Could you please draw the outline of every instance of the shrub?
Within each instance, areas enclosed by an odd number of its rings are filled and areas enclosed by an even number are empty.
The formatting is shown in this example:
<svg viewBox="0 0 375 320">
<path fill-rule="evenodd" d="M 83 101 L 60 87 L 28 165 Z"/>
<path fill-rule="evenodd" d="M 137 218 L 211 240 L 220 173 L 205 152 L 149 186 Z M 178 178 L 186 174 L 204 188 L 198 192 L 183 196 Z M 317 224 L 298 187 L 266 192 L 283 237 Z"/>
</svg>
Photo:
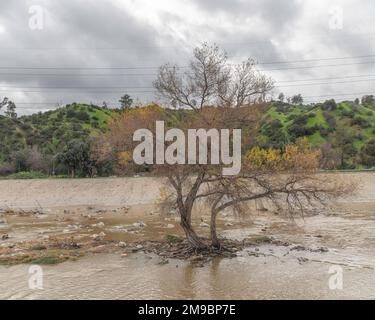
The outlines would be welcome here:
<svg viewBox="0 0 375 320">
<path fill-rule="evenodd" d="M 348 111 L 344 109 L 342 112 L 342 115 L 345 117 L 354 118 L 355 114 L 355 112 L 351 110 L 352 111 Z"/>
<path fill-rule="evenodd" d="M 328 112 L 324 110 L 323 115 L 327 123 L 330 128 L 335 128 L 336 126 L 336 120 L 334 116 Z"/>
<path fill-rule="evenodd" d="M 365 118 L 358 116 L 356 117 L 355 117 L 351 120 L 351 124 L 352 126 L 357 125 L 361 127 L 362 128 L 367 128 L 371 127 L 371 125 Z"/>
<path fill-rule="evenodd" d="M 28 171 L 26 172 L 22 171 L 22 172 L 15 173 L 8 176 L 8 178 L 15 179 L 40 179 L 48 177 L 48 176 L 41 172 L 32 171 Z"/>
<path fill-rule="evenodd" d="M 80 111 L 76 113 L 76 118 L 80 120 L 85 122 L 90 120 L 90 118 L 89 114 L 84 111 Z"/>
<path fill-rule="evenodd" d="M 360 156 L 361 162 L 364 165 L 370 167 L 374 167 L 375 165 L 375 139 L 368 141 L 363 147 L 361 150 Z"/>
<path fill-rule="evenodd" d="M 75 118 L 77 113 L 72 109 L 69 109 L 66 114 L 66 117 L 69 118 Z"/>
<path fill-rule="evenodd" d="M 336 110 L 337 106 L 337 105 L 334 99 L 330 99 L 332 100 L 327 100 L 322 104 L 321 109 L 327 111 L 332 111 Z"/>
<path fill-rule="evenodd" d="M 14 173 L 15 169 L 13 165 L 8 163 L 3 163 L 5 164 L 0 165 L 0 176 L 7 176 L 13 173 Z"/>
</svg>

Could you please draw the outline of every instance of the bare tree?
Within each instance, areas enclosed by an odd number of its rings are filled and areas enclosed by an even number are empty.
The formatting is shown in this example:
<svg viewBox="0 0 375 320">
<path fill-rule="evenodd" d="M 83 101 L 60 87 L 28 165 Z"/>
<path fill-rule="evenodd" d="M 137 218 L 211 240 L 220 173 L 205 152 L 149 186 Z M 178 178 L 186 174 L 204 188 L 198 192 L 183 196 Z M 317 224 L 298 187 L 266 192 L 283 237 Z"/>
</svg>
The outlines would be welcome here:
<svg viewBox="0 0 375 320">
<path fill-rule="evenodd" d="M 183 107 L 187 107 L 196 110 L 200 110 L 205 106 L 213 106 L 240 107 L 244 105 L 264 100 L 266 94 L 270 92 L 273 88 L 273 80 L 255 69 L 255 62 L 250 59 L 237 65 L 229 64 L 227 58 L 227 54 L 216 45 L 210 46 L 205 42 L 202 46 L 194 49 L 193 57 L 186 71 L 181 72 L 181 68 L 176 65 L 165 64 L 161 67 L 156 80 L 154 86 L 161 97 L 173 104 L 178 104 Z"/>
<path fill-rule="evenodd" d="M 220 242 L 217 234 L 216 225 L 217 216 L 226 209 L 230 209 L 239 214 L 249 213 L 248 206 L 249 201 L 264 200 L 281 212 L 285 212 L 292 217 L 296 215 L 303 216 L 308 209 L 325 205 L 328 201 L 354 192 L 356 185 L 336 176 L 318 173 L 319 165 L 320 151 L 312 149 L 307 140 L 303 139 L 292 145 L 288 145 L 284 152 L 272 149 L 262 150 L 256 147 L 250 150 L 243 160 L 243 171 L 237 176 L 222 176 L 221 167 L 209 166 L 201 167 L 198 175 L 193 180 L 191 168 L 185 168 L 183 179 L 179 179 L 179 174 L 171 180 L 174 190 L 171 191 L 168 201 L 177 202 L 182 221 L 187 218 L 187 225 L 183 227 L 190 243 L 195 248 L 204 248 L 208 246 L 197 235 L 191 225 L 191 215 L 193 204 L 202 199 L 211 207 L 210 231 L 212 247 L 221 249 Z M 183 192 L 184 188 L 189 191 L 185 196 Z M 194 242 L 189 239 L 193 234 Z"/>
<path fill-rule="evenodd" d="M 218 85 L 219 90 L 218 93 L 220 100 L 220 105 L 237 108 L 257 102 L 265 102 L 266 94 L 270 92 L 273 88 L 274 81 L 270 78 L 255 69 L 256 63 L 251 59 L 234 66 L 231 70 L 230 75 L 225 83 L 223 82 Z"/>
<path fill-rule="evenodd" d="M 251 59 L 236 66 L 228 64 L 226 54 L 217 47 L 203 44 L 203 46 L 194 50 L 194 56 L 187 70 L 183 74 L 178 66 L 166 65 L 162 66 L 154 85 L 161 96 L 169 101 L 191 110 L 176 115 L 157 106 L 152 106 L 135 110 L 131 113 L 118 118 L 111 124 L 105 140 L 112 146 L 111 150 L 129 160 L 134 144 L 131 138 L 137 128 L 147 128 L 154 132 L 154 121 L 164 119 L 168 123 L 183 130 L 198 128 L 206 128 L 229 129 L 242 128 L 246 129 L 246 139 L 251 139 L 252 133 L 259 125 L 262 113 L 263 105 L 254 103 L 264 100 L 264 96 L 273 88 L 273 81 L 255 70 L 255 64 Z M 180 224 L 192 249 L 206 248 L 207 244 L 196 233 L 192 224 L 192 214 L 194 205 L 199 201 L 207 201 L 211 207 L 211 240 L 214 247 L 220 246 L 216 231 L 216 217 L 225 208 L 240 208 L 250 201 L 258 199 L 269 199 L 276 203 L 286 203 L 291 211 L 295 206 L 303 209 L 303 199 L 324 198 L 319 195 L 339 194 L 341 189 L 336 186 L 332 189 L 324 188 L 321 180 L 317 179 L 315 184 L 308 184 L 315 181 L 318 164 L 316 152 L 304 149 L 293 157 L 288 153 L 282 156 L 272 149 L 269 153 L 270 162 L 259 149 L 258 158 L 248 158 L 248 164 L 238 176 L 228 177 L 221 174 L 224 164 L 214 165 L 149 165 L 147 170 L 167 178 L 170 187 L 165 198 L 165 203 L 172 203 L 180 215 Z M 301 171 L 300 164 L 305 163 L 312 167 L 309 172 L 305 166 Z M 285 167 L 288 158 L 293 159 L 292 165 Z M 242 145 L 248 145 L 250 141 L 244 140 Z M 212 147 L 210 140 L 208 150 Z M 267 167 L 263 167 L 265 160 Z M 234 113 L 232 108 L 237 108 Z"/>
</svg>

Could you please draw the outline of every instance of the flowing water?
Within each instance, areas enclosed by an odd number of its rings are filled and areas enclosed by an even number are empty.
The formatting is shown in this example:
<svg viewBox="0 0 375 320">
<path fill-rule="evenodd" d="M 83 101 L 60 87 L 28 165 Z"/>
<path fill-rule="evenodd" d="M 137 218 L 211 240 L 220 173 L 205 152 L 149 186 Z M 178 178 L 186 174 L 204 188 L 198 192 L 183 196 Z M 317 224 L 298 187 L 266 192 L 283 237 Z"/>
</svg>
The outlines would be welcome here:
<svg viewBox="0 0 375 320">
<path fill-rule="evenodd" d="M 7 267 L 0 267 L 0 299 L 232 299 L 343 299 L 356 298 L 371 299 L 375 297 L 375 174 L 358 174 L 361 184 L 360 194 L 349 199 L 343 199 L 323 215 L 316 215 L 292 222 L 264 212 L 253 215 L 251 224 L 243 220 L 236 224 L 234 216 L 223 221 L 231 221 L 233 226 L 222 231 L 222 236 L 239 239 L 252 235 L 271 235 L 277 240 L 289 242 L 285 245 L 265 244 L 248 248 L 238 253 L 237 257 L 230 259 L 216 258 L 202 266 L 194 266 L 188 261 L 169 259 L 168 264 L 161 264 L 158 256 L 139 252 L 123 257 L 118 254 L 90 254 L 80 259 L 51 266 L 43 266 L 43 289 L 29 289 L 29 266 L 25 264 Z M 332 278 L 338 270 L 342 270 L 342 287 L 332 288 Z M 147 232 L 160 234 L 164 230 L 152 228 L 152 219 L 150 224 L 141 236 L 147 236 Z M 106 224 L 118 224 L 124 222 L 108 216 Z M 19 233 L 21 238 L 30 237 L 31 227 Z M 38 230 L 44 226 L 38 225 Z"/>
</svg>

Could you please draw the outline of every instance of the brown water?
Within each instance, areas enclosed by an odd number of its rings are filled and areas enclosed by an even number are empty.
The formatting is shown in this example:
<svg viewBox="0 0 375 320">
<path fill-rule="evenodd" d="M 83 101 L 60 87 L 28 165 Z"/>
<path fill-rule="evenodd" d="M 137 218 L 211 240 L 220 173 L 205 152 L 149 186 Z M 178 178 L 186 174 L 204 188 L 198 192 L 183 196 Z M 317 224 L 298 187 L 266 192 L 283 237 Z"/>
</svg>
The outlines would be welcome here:
<svg viewBox="0 0 375 320">
<path fill-rule="evenodd" d="M 223 222 L 231 221 L 234 226 L 221 229 L 222 236 L 240 239 L 252 235 L 273 235 L 276 239 L 289 242 L 289 246 L 265 244 L 243 250 L 233 259 L 215 259 L 201 267 L 195 267 L 187 261 L 169 260 L 168 264 L 161 265 L 159 257 L 150 254 L 138 253 L 122 257 L 118 254 L 94 254 L 88 255 L 74 262 L 67 262 L 53 266 L 43 266 L 44 278 L 44 290 L 31 290 L 28 286 L 28 265 L 20 265 L 9 267 L 0 267 L 0 299 L 208 299 L 347 299 L 352 298 L 371 299 L 375 298 L 375 181 L 373 174 L 360 174 L 361 186 L 361 194 L 353 198 L 341 200 L 339 204 L 327 209 L 325 214 L 297 220 L 293 223 L 268 213 L 258 213 L 253 215 L 253 222 L 239 221 L 229 215 Z M 329 270 L 333 265 L 340 266 L 343 271 L 343 290 L 333 290 L 329 289 Z M 141 236 L 161 234 L 166 230 L 156 228 L 160 218 L 144 218 L 148 225 Z M 125 223 L 122 217 L 115 214 L 99 218 L 106 222 L 106 227 Z M 35 235 L 44 228 L 42 224 L 36 226 L 38 232 L 30 231 L 28 227 L 19 233 L 20 238 Z M 127 223 L 134 221 L 140 217 L 129 215 Z M 326 246 L 328 253 L 316 250 Z M 302 245 L 305 249 L 295 250 L 297 245 Z M 203 227 L 199 232 L 207 232 Z M 25 221 L 17 221 L 22 225 Z M 57 227 L 60 233 L 62 227 Z"/>
<path fill-rule="evenodd" d="M 328 289 L 328 271 L 331 264 L 326 262 L 311 262 L 300 264 L 297 259 L 291 258 L 269 257 L 250 257 L 246 255 L 229 260 L 216 259 L 209 264 L 201 268 L 192 267 L 188 262 L 172 261 L 165 265 L 157 265 L 158 257 L 151 258 L 142 254 L 135 254 L 125 259 L 115 255 L 97 255 L 84 258 L 75 262 L 69 262 L 56 266 L 44 266 L 44 290 L 28 290 L 28 266 L 22 265 L 2 269 L 1 275 L 0 294 L 0 299 L 168 299 L 247 299 L 300 298 L 304 299 L 347 298 L 375 298 L 375 272 L 373 268 L 354 267 L 344 266 L 344 289 L 335 291 Z"/>
</svg>

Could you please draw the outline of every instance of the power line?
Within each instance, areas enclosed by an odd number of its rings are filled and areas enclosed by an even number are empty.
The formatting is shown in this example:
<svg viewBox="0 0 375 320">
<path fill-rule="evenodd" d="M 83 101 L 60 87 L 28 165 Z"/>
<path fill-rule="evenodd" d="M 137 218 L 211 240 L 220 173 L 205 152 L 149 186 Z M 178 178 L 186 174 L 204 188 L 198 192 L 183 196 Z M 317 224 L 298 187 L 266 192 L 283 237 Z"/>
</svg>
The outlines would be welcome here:
<svg viewBox="0 0 375 320">
<path fill-rule="evenodd" d="M 282 61 L 260 62 L 257 64 L 260 65 L 279 64 L 299 63 L 310 62 L 327 61 L 338 60 L 357 59 L 366 58 L 375 57 L 375 54 L 371 54 L 369 55 L 354 56 L 338 57 L 321 58 L 309 59 L 296 60 Z"/>
<path fill-rule="evenodd" d="M 59 51 L 64 50 L 119 50 L 132 51 L 148 49 L 168 48 L 185 49 L 180 45 L 135 45 L 124 47 L 5 47 L 0 50 L 55 50 Z M 350 38 L 359 36 L 374 37 L 375 33 L 371 32 L 356 32 L 349 34 L 334 33 L 315 34 L 309 35 L 309 38 L 315 39 L 316 38 L 341 38 Z M 228 46 L 232 47 L 235 46 L 240 47 L 251 45 L 257 45 L 263 43 L 270 44 L 275 41 L 278 41 L 277 37 L 264 40 L 248 41 L 236 41 L 216 42 L 223 47 Z M 203 41 L 195 41 L 190 45 L 185 41 L 181 42 L 184 46 L 188 46 L 192 48 L 200 45 Z M 282 43 L 290 43 L 297 42 L 300 40 L 289 39 L 291 40 L 284 40 L 283 38 Z"/>
<path fill-rule="evenodd" d="M 283 68 L 265 69 L 260 69 L 260 71 L 281 71 L 288 70 L 307 69 L 320 68 L 327 67 L 346 66 L 359 65 L 370 64 L 374 64 L 375 62 L 375 61 L 367 61 L 365 62 L 350 63 L 336 64 L 324 65 L 306 66 L 300 66 Z"/>
<path fill-rule="evenodd" d="M 292 80 L 288 80 L 276 81 L 277 83 L 281 83 L 298 82 L 317 81 L 326 80 L 335 80 L 340 79 L 355 78 L 370 77 L 374 77 L 375 75 L 375 74 L 368 74 L 366 75 L 349 75 L 341 77 L 334 77 L 318 78 L 300 79 Z"/>
<path fill-rule="evenodd" d="M 0 73 L 0 76 L 68 76 L 72 77 L 77 76 L 108 76 L 112 77 L 117 76 L 150 76 L 155 77 L 156 75 L 155 73 L 151 74 L 135 74 L 137 73 L 129 74 L 84 74 L 78 73 L 74 74 L 60 73 Z"/>
<path fill-rule="evenodd" d="M 28 66 L 0 66 L 0 69 L 7 70 L 17 70 L 21 69 L 30 70 L 146 70 L 159 69 L 161 66 L 136 66 L 132 67 L 124 66 L 111 66 L 107 67 L 103 66 L 95 66 L 91 67 L 81 66 L 75 66 L 71 67 L 67 66 L 43 66 L 39 67 L 35 66 L 30 67 Z M 366 55 L 352 56 L 340 57 L 318 58 L 310 59 L 292 60 L 274 61 L 262 62 L 258 62 L 257 65 L 287 64 L 300 63 L 310 62 L 329 61 L 336 60 L 359 59 L 375 57 L 375 54 L 370 54 Z M 361 62 L 346 64 L 338 64 L 341 65 L 345 65 L 358 64 L 375 63 L 375 61 L 364 61 L 366 62 Z M 188 68 L 188 66 L 179 66 L 180 69 Z M 322 67 L 329 66 L 333 66 L 331 65 L 322 65 Z M 174 68 L 171 65 L 170 68 Z M 308 66 L 311 67 L 316 67 L 314 66 Z"/>
<path fill-rule="evenodd" d="M 326 95 L 307 96 L 304 96 L 304 98 L 322 98 L 326 97 L 343 96 L 367 95 L 374 94 L 374 92 L 358 92 L 354 93 L 334 93 Z"/>
<path fill-rule="evenodd" d="M 4 89 L 10 88 L 25 89 L 58 89 L 65 90 L 88 89 L 119 89 L 123 90 L 136 89 L 154 89 L 154 87 L 148 86 L 133 87 L 119 86 L 87 86 L 71 87 L 49 86 L 36 86 L 30 87 L 8 86 L 0 86 L 0 91 L 9 91 Z M 332 84 L 351 83 L 373 81 L 375 81 L 375 79 L 358 79 L 360 80 L 337 81 L 326 82 L 314 83 L 314 82 L 298 84 L 292 84 L 277 86 L 274 88 L 295 87 L 315 85 L 327 85 Z M 276 83 L 286 83 L 298 81 L 308 82 L 308 81 L 336 79 L 345 79 L 349 77 L 341 77 L 339 78 L 321 78 L 305 80 L 279 81 L 276 81 Z M 136 93 L 148 92 L 150 91 L 136 91 Z M 108 91 L 100 90 L 102 91 L 94 91 L 97 92 L 112 92 Z"/>
<path fill-rule="evenodd" d="M 0 92 L 19 93 L 66 93 L 68 92 L 56 91 L 52 91 L 32 90 L 1 90 L 0 88 Z M 74 92 L 72 93 L 79 93 L 83 94 L 90 93 L 112 93 L 110 94 L 117 93 L 124 93 L 124 90 L 120 91 L 100 91 L 96 90 L 96 91 Z M 128 91 L 128 93 L 155 93 L 155 91 L 149 91 Z"/>
<path fill-rule="evenodd" d="M 4 89 L 5 88 L 9 88 L 28 89 L 77 89 L 125 89 L 123 90 L 132 89 L 153 89 L 153 87 L 135 87 L 117 86 L 104 86 L 106 87 L 100 86 L 84 86 L 70 87 L 50 86 L 33 86 L 29 87 L 9 86 L 1 86 L 0 84 L 0 88 Z"/>
<path fill-rule="evenodd" d="M 111 74 L 96 74 L 94 73 L 90 74 L 77 73 L 73 74 L 65 73 L 0 73 L 0 76 L 67 76 L 74 77 L 87 76 L 91 77 L 102 76 L 108 77 L 123 76 L 135 76 L 139 77 L 144 76 L 151 76 L 155 77 L 157 75 L 156 73 L 150 74 L 139 73 L 117 74 L 119 73 Z M 325 65 L 303 66 L 289 67 L 283 68 L 263 69 L 258 70 L 260 71 L 281 71 L 292 70 L 307 69 L 322 68 L 329 67 L 346 66 L 359 65 L 374 64 L 375 61 L 367 61 L 365 62 L 350 63 L 334 64 Z M 122 68 L 116 68 L 119 70 Z"/>
<path fill-rule="evenodd" d="M 352 96 L 359 95 L 366 95 L 375 94 L 375 92 L 352 92 L 350 93 L 333 93 L 325 95 L 321 95 L 303 96 L 303 98 L 317 98 L 332 97 L 349 96 L 354 95 Z M 14 102 L 16 105 L 21 104 L 19 105 L 28 104 L 38 104 L 42 105 L 55 104 L 64 105 L 73 103 L 74 102 L 68 103 L 62 103 L 61 101 L 41 102 L 33 102 L 29 101 L 27 102 Z M 103 101 L 97 102 L 99 101 L 91 101 L 88 103 L 81 103 L 84 104 L 99 104 L 103 103 Z M 120 102 L 116 101 L 104 101 L 108 104 L 117 104 Z"/>
<path fill-rule="evenodd" d="M 160 67 L 147 66 L 127 67 L 118 67 L 120 66 L 112 67 L 38 67 L 32 66 L 34 67 L 14 66 L 0 66 L 0 69 L 11 70 L 17 70 L 21 69 L 30 70 L 136 70 L 141 69 L 139 70 L 148 69 L 159 69 Z M 169 67 L 172 68 L 174 67 Z M 182 67 L 185 68 L 187 67 Z"/>
<path fill-rule="evenodd" d="M 336 81 L 319 83 L 315 83 L 297 84 L 285 85 L 279 86 L 275 86 L 275 88 L 295 87 L 307 86 L 322 85 L 338 84 L 353 83 L 362 82 L 375 81 L 375 79 L 361 79 L 363 80 L 359 80 L 341 81 Z"/>
</svg>

